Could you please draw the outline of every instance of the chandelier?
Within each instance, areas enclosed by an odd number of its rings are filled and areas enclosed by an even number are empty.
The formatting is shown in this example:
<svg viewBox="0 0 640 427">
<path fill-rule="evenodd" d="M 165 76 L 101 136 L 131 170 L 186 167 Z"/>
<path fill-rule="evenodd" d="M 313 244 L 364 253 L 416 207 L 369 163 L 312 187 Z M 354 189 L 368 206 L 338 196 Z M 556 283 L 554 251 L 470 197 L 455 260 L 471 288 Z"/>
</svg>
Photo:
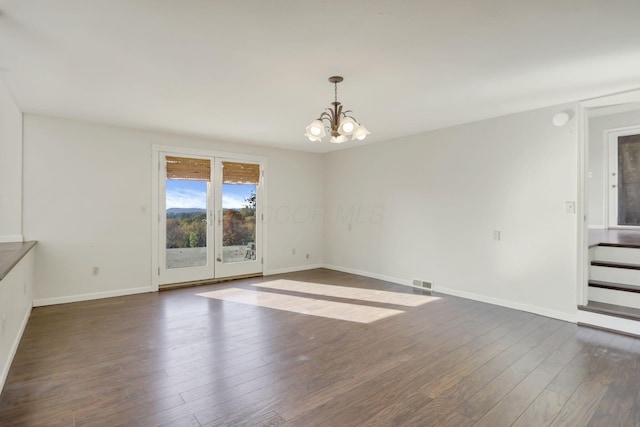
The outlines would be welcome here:
<svg viewBox="0 0 640 427">
<path fill-rule="evenodd" d="M 357 122 L 354 117 L 350 115 L 351 110 L 347 110 L 343 111 L 343 106 L 337 100 L 337 84 L 343 81 L 343 77 L 339 76 L 333 76 L 328 79 L 334 86 L 334 91 L 335 97 L 332 103 L 332 107 L 328 107 L 319 117 L 306 127 L 306 131 L 305 135 L 310 141 L 319 142 L 326 136 L 325 124 L 325 120 L 331 132 L 331 138 L 329 142 L 339 144 L 348 141 L 348 135 L 353 140 L 364 140 L 370 132 L 362 125 Z"/>
</svg>

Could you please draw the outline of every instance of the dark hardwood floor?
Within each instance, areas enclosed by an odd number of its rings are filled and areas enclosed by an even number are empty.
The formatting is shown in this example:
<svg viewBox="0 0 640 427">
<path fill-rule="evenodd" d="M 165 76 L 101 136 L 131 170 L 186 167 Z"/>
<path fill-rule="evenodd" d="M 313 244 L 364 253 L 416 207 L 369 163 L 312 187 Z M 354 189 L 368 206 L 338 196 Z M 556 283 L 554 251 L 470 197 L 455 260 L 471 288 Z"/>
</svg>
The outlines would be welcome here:
<svg viewBox="0 0 640 427">
<path fill-rule="evenodd" d="M 153 426 L 158 425 L 187 426 L 472 426 L 609 426 L 640 425 L 640 340 L 509 309 L 443 295 L 434 295 L 377 280 L 322 269 L 277 276 L 246 279 L 220 284 L 34 309 L 0 398 L 0 426 Z"/>
</svg>

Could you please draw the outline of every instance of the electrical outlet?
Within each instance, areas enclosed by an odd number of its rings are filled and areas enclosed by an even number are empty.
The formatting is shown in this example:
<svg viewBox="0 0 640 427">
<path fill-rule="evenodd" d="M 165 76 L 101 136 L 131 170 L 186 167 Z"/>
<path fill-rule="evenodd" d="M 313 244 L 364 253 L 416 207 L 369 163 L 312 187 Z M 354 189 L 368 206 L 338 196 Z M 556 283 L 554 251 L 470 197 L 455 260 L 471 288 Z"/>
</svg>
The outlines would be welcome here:
<svg viewBox="0 0 640 427">
<path fill-rule="evenodd" d="M 310 259 L 310 254 L 306 254 L 306 259 Z"/>
<path fill-rule="evenodd" d="M 493 239 L 497 241 L 501 240 L 501 231 L 497 230 L 494 230 L 493 233 Z"/>
<path fill-rule="evenodd" d="M 294 248 L 292 248 L 292 255 L 296 255 L 296 249 Z"/>
<path fill-rule="evenodd" d="M 93 276 L 97 276 L 99 273 L 99 268 L 98 266 L 94 266 L 91 271 L 92 275 Z"/>
</svg>

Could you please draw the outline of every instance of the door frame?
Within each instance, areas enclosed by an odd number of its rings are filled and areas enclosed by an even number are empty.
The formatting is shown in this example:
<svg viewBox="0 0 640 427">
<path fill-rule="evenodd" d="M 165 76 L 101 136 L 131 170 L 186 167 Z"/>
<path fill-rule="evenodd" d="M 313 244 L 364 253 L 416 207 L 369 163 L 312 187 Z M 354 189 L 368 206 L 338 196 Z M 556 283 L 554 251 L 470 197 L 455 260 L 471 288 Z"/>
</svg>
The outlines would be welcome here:
<svg viewBox="0 0 640 427">
<path fill-rule="evenodd" d="M 157 291 L 160 285 L 159 238 L 159 228 L 160 218 L 159 203 L 160 197 L 159 193 L 160 187 L 159 183 L 161 166 L 160 161 L 160 152 L 172 153 L 177 156 L 194 156 L 231 159 L 256 163 L 260 164 L 262 175 L 262 207 L 267 206 L 268 187 L 267 182 L 267 157 L 238 153 L 179 146 L 173 146 L 157 144 L 152 144 L 151 163 L 151 273 L 152 290 Z M 267 271 L 268 253 L 268 228 L 263 216 L 261 216 L 262 230 L 262 256 L 263 260 L 262 271 Z"/>
<path fill-rule="evenodd" d="M 578 133 L 578 200 L 577 213 L 579 219 L 577 229 L 577 274 L 576 295 L 577 305 L 586 305 L 588 301 L 589 255 L 588 224 L 588 192 L 589 150 L 589 109 L 624 104 L 640 102 L 640 89 L 633 89 L 625 91 L 579 101 L 577 105 Z M 608 218 L 604 217 L 604 224 L 608 224 Z M 608 206 L 604 213 L 606 215 L 608 211 Z"/>
<path fill-rule="evenodd" d="M 604 168 L 605 174 L 604 179 L 605 197 L 604 199 L 606 204 L 605 213 L 605 223 L 610 228 L 639 230 L 640 226 L 627 226 L 617 224 L 617 196 L 612 195 L 610 178 L 613 171 L 613 157 L 617 157 L 617 143 L 620 136 L 640 134 L 640 125 L 628 126 L 608 129 L 604 131 L 605 151 L 605 163 Z M 615 171 L 617 178 L 619 172 L 616 163 Z"/>
</svg>

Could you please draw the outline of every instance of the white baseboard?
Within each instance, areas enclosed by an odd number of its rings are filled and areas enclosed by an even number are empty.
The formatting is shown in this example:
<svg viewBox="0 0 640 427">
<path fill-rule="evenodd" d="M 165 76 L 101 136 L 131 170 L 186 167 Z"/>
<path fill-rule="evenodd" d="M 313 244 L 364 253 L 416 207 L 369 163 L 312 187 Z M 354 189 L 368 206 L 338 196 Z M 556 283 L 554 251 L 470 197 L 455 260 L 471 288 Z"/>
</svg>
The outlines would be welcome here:
<svg viewBox="0 0 640 427">
<path fill-rule="evenodd" d="M 152 286 L 148 287 L 133 288 L 110 291 L 87 294 L 83 294 L 60 297 L 40 299 L 33 299 L 33 306 L 36 307 L 68 303 L 91 300 L 114 297 L 158 291 L 155 287 Z"/>
<path fill-rule="evenodd" d="M 588 225 L 588 229 L 606 229 L 609 228 L 603 225 Z"/>
<path fill-rule="evenodd" d="M 540 307 L 486 296 L 448 288 L 438 287 L 434 287 L 432 291 L 482 302 L 505 307 L 536 314 L 573 323 L 577 323 L 577 313 L 573 314 L 561 312 Z"/>
<path fill-rule="evenodd" d="M 31 306 L 29 306 L 25 313 L 25 315 L 23 319 L 18 333 L 14 339 L 8 358 L 0 373 L 0 392 L 2 391 L 6 381 L 11 365 L 16 353 L 21 339 L 29 319 L 31 312 Z"/>
<path fill-rule="evenodd" d="M 5 236 L 0 236 L 0 243 L 6 243 L 23 242 L 25 238 L 21 235 L 3 235 Z"/>
<path fill-rule="evenodd" d="M 402 279 L 394 277 L 364 271 L 350 268 L 344 267 L 328 264 L 324 264 L 323 267 L 329 269 L 352 274 L 363 276 L 386 281 L 402 285 L 411 286 L 411 281 L 406 279 Z"/>
<path fill-rule="evenodd" d="M 308 270 L 320 268 L 323 268 L 323 264 L 310 264 L 312 265 L 307 265 L 277 269 L 273 269 L 263 272 L 263 276 L 267 276 L 295 272 Z"/>
<path fill-rule="evenodd" d="M 477 301 L 505 307 L 532 313 L 573 323 L 577 323 L 577 314 L 566 313 L 534 306 L 486 296 L 457 290 L 448 288 L 434 286 L 432 291 Z M 364 271 L 360 270 L 327 264 L 325 264 L 324 268 L 382 280 L 402 285 L 413 287 L 411 280 L 398 278 Z"/>
</svg>

